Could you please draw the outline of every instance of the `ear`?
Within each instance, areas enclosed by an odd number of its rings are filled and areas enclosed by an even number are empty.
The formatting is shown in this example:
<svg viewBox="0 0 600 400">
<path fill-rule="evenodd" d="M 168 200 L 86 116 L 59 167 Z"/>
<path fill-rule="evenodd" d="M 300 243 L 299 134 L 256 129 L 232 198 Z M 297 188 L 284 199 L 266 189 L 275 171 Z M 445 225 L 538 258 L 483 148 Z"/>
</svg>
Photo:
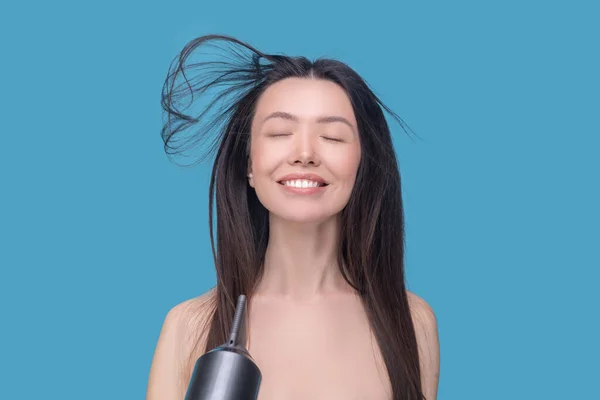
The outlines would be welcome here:
<svg viewBox="0 0 600 400">
<path fill-rule="evenodd" d="M 254 178 L 252 170 L 252 163 L 250 158 L 248 158 L 248 167 L 247 172 L 248 182 L 250 186 L 254 188 Z"/>
</svg>

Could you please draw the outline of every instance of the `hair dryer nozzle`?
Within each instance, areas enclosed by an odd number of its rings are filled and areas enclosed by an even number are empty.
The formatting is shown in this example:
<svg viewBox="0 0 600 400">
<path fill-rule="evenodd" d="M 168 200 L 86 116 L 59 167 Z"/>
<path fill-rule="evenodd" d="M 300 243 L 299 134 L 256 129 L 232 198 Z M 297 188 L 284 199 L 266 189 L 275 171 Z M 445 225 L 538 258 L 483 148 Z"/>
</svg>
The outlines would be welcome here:
<svg viewBox="0 0 600 400">
<path fill-rule="evenodd" d="M 227 344 L 228 346 L 245 348 L 246 338 L 246 323 L 245 319 L 246 309 L 246 295 L 239 295 L 238 299 L 228 343 Z"/>
</svg>

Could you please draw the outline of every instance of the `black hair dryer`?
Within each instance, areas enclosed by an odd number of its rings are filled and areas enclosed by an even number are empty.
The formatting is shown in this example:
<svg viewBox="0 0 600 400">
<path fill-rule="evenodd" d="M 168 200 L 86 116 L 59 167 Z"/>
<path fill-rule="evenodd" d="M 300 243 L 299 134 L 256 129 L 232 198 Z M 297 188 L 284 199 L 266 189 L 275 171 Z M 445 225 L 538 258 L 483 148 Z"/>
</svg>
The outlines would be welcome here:
<svg viewBox="0 0 600 400">
<path fill-rule="evenodd" d="M 185 400 L 257 400 L 262 375 L 259 369 L 250 356 L 245 346 L 246 338 L 245 318 L 246 306 L 246 299 L 245 295 L 240 295 L 236 307 L 233 323 L 228 342 L 202 355 L 196 362 L 186 394 Z"/>
</svg>

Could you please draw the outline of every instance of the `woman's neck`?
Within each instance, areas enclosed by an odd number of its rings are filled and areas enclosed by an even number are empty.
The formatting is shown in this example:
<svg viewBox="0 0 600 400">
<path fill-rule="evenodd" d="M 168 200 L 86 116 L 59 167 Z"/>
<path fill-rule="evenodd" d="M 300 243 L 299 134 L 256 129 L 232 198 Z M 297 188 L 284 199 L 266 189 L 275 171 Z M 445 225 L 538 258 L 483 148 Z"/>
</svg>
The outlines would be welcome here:
<svg viewBox="0 0 600 400">
<path fill-rule="evenodd" d="M 337 260 L 337 254 L 339 242 L 339 220 L 335 217 L 319 223 L 301 224 L 270 217 L 269 240 L 265 256 L 264 272 L 256 291 L 256 295 L 267 296 L 274 296 L 289 300 L 310 301 L 341 292 L 350 292 L 349 287 L 339 270 Z"/>
</svg>

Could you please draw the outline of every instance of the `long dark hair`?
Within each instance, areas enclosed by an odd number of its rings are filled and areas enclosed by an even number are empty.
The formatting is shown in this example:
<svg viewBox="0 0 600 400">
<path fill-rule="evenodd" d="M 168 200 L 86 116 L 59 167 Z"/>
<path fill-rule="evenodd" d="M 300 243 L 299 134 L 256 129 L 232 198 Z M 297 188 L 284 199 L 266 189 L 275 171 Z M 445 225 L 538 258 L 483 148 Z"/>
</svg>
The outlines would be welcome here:
<svg viewBox="0 0 600 400">
<path fill-rule="evenodd" d="M 408 126 L 377 97 L 362 78 L 352 69 L 340 61 L 329 59 L 310 60 L 304 57 L 293 57 L 277 54 L 264 54 L 248 44 L 228 36 L 206 35 L 189 42 L 171 64 L 162 92 L 162 103 L 166 118 L 161 132 L 167 154 L 188 157 L 188 152 L 212 137 L 210 149 L 198 161 L 217 150 L 210 182 L 209 221 L 212 247 L 217 276 L 214 301 L 204 348 L 196 350 L 204 352 L 225 342 L 232 322 L 237 296 L 244 293 L 250 301 L 263 272 L 263 264 L 269 236 L 268 213 L 247 181 L 247 174 L 251 124 L 257 100 L 268 86 L 283 79 L 293 77 L 323 79 L 334 82 L 346 91 L 352 104 L 358 126 L 362 156 L 355 184 L 348 203 L 341 213 L 341 231 L 337 263 L 344 278 L 358 293 L 364 305 L 370 324 L 383 356 L 392 387 L 394 400 L 423 399 L 416 338 L 406 293 L 404 271 L 404 221 L 400 174 L 389 128 L 384 115 L 384 109 L 409 133 Z M 200 47 L 218 49 L 218 58 L 192 61 L 192 57 Z M 201 103 L 201 111 L 192 111 L 196 101 Z M 216 204 L 216 236 L 213 216 Z M 184 380 L 190 377 L 189 364 Z M 211 101 L 205 100 L 212 90 Z"/>
</svg>

